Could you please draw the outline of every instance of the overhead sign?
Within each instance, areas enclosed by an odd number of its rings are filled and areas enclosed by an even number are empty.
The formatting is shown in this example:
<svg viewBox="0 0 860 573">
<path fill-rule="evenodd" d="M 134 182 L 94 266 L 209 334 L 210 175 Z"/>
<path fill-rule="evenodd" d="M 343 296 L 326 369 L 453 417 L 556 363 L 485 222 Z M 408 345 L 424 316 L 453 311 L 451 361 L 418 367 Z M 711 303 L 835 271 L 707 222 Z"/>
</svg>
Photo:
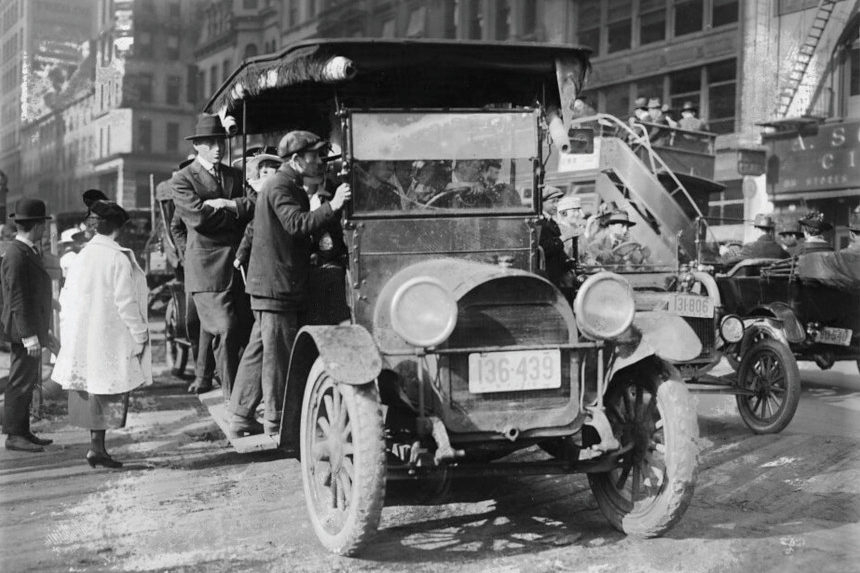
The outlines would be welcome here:
<svg viewBox="0 0 860 573">
<path fill-rule="evenodd" d="M 771 148 L 771 156 L 768 160 L 768 183 L 777 194 L 791 194 L 812 191 L 829 190 L 860 187 L 860 171 L 857 167 L 860 160 L 860 121 L 819 125 L 816 133 L 809 135 L 798 134 L 771 139 L 767 142 Z"/>
</svg>

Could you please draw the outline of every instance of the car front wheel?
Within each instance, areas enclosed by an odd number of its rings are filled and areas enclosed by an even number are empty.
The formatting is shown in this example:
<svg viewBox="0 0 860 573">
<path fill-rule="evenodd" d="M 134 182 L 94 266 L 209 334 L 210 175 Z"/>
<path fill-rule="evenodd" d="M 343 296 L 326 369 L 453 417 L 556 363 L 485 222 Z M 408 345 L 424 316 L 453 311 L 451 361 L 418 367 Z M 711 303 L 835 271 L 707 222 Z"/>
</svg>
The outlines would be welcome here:
<svg viewBox="0 0 860 573">
<path fill-rule="evenodd" d="M 385 495 L 386 471 L 383 425 L 376 384 L 372 382 L 359 386 L 337 383 L 325 369 L 321 359 L 317 359 L 310 372 L 304 394 L 300 432 L 302 477 L 306 502 L 311 523 L 318 538 L 328 550 L 341 555 L 356 555 L 377 531 Z"/>
<path fill-rule="evenodd" d="M 801 391 L 800 375 L 796 360 L 790 349 L 776 340 L 765 338 L 755 343 L 743 357 L 738 372 L 738 383 L 739 387 L 752 393 L 736 395 L 736 402 L 743 421 L 753 432 L 761 434 L 780 432 L 789 424 L 797 409 Z"/>
<path fill-rule="evenodd" d="M 614 381 L 604 399 L 606 413 L 616 436 L 627 451 L 619 458 L 617 467 L 609 472 L 588 475 L 591 488 L 602 512 L 613 526 L 627 534 L 638 537 L 654 537 L 668 531 L 683 515 L 692 497 L 697 472 L 698 430 L 695 406 L 685 385 L 675 376 L 669 378 L 656 371 L 642 377 L 636 373 Z"/>
</svg>

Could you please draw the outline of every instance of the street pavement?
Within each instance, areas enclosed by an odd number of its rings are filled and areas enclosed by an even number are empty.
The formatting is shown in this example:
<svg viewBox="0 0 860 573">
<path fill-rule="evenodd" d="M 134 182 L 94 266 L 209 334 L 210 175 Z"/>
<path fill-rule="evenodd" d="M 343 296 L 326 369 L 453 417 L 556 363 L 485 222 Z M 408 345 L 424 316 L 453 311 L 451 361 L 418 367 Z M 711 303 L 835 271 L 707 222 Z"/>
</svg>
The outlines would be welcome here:
<svg viewBox="0 0 860 573">
<path fill-rule="evenodd" d="M 678 525 L 663 538 L 650 540 L 629 539 L 610 527 L 599 511 L 583 476 L 522 477 L 456 481 L 442 499 L 415 504 L 402 485 L 390 488 L 378 538 L 360 559 L 348 559 L 326 553 L 317 543 L 306 517 L 298 463 L 272 454 L 239 455 L 233 452 L 198 400 L 184 392 L 185 383 L 162 373 L 154 386 L 134 394 L 127 428 L 108 433 L 108 449 L 127 465 L 121 470 L 90 469 L 83 460 L 89 439 L 85 431 L 67 425 L 63 401 L 49 402 L 47 416 L 35 424 L 36 431 L 57 441 L 40 455 L 0 450 L 0 570 L 9 571 L 521 571 L 655 572 L 792 571 L 840 572 L 854 570 L 860 559 L 860 379 L 854 363 L 840 363 L 833 371 L 822 373 L 811 363 L 801 363 L 804 390 L 797 416 L 780 435 L 755 436 L 745 428 L 729 395 L 699 395 L 701 471 L 692 504 Z M 536 450 L 521 455 L 541 456 Z"/>
</svg>

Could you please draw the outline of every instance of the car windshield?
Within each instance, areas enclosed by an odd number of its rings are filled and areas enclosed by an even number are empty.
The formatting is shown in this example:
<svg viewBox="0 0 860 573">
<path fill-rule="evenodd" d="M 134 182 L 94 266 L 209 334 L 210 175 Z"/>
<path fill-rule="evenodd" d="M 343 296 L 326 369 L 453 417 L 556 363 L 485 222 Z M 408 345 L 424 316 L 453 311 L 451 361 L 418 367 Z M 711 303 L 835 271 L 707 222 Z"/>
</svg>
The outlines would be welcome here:
<svg viewBox="0 0 860 573">
<path fill-rule="evenodd" d="M 353 209 L 356 214 L 376 214 L 407 213 L 421 216 L 462 212 L 521 213 L 533 211 L 533 191 L 538 144 L 538 124 L 536 111 L 493 110 L 466 113 L 428 112 L 356 112 L 351 115 L 353 198 Z"/>
</svg>

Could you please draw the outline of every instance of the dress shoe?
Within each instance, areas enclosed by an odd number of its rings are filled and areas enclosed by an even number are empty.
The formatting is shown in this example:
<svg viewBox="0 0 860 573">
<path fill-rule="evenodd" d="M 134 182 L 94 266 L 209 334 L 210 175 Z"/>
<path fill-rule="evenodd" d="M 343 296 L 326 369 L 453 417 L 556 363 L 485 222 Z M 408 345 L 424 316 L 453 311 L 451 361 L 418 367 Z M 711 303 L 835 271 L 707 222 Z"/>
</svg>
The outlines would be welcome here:
<svg viewBox="0 0 860 573">
<path fill-rule="evenodd" d="M 214 388 L 211 380 L 195 379 L 189 386 L 187 390 L 188 393 L 202 394 L 210 391 Z"/>
<path fill-rule="evenodd" d="M 233 439 L 248 435 L 261 434 L 264 430 L 263 425 L 259 423 L 256 419 L 243 417 L 238 415 L 233 415 L 230 422 L 230 426 L 228 432 L 228 438 Z"/>
<path fill-rule="evenodd" d="M 115 469 L 123 467 L 123 463 L 113 459 L 110 455 L 97 453 L 89 450 L 86 455 L 86 459 L 89 465 L 93 468 L 95 468 L 100 465 L 108 468 Z"/>
<path fill-rule="evenodd" d="M 24 437 L 32 443 L 40 446 L 44 446 L 51 445 L 54 441 L 51 439 L 39 438 L 39 437 L 30 432 L 26 433 L 28 434 L 24 434 Z"/>
<path fill-rule="evenodd" d="M 11 450 L 33 452 L 41 452 L 45 450 L 42 446 L 32 442 L 26 437 L 22 435 L 8 435 L 5 444 L 6 449 Z"/>
</svg>

